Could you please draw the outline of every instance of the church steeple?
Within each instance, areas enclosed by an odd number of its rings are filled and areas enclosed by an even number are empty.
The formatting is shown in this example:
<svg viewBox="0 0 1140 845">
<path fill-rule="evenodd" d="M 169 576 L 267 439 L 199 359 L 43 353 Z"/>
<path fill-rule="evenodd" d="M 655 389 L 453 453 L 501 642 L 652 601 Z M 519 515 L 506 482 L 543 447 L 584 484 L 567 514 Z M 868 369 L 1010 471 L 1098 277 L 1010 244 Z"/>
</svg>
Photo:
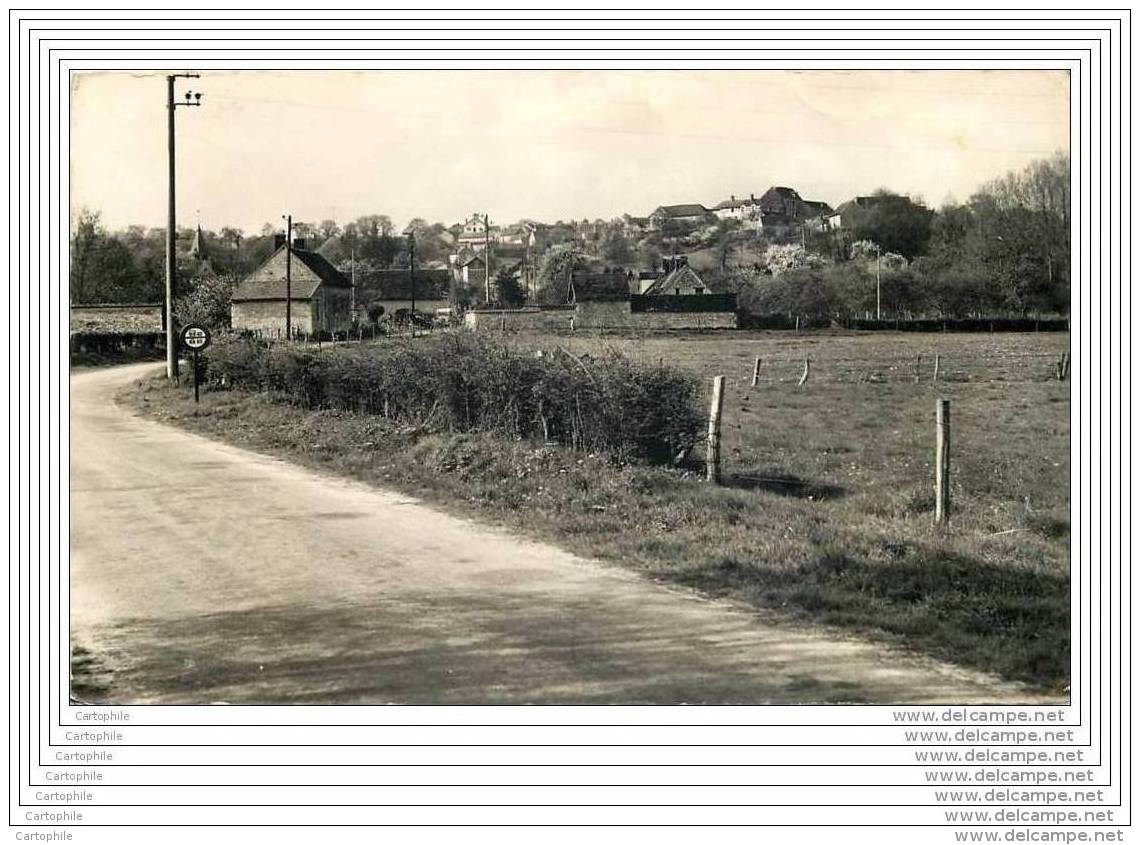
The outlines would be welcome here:
<svg viewBox="0 0 1140 845">
<path fill-rule="evenodd" d="M 191 257 L 200 260 L 206 258 L 206 245 L 204 235 L 200 225 L 197 225 L 193 241 L 189 253 Z"/>
</svg>

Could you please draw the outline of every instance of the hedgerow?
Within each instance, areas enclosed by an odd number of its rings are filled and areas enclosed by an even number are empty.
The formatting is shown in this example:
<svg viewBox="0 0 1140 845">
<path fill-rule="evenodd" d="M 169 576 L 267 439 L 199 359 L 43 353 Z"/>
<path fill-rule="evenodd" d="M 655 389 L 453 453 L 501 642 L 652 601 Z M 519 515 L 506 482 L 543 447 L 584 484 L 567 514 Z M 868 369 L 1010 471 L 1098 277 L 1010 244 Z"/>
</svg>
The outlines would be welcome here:
<svg viewBox="0 0 1140 845">
<path fill-rule="evenodd" d="M 318 350 L 231 336 L 220 338 L 205 354 L 209 382 L 216 387 L 270 392 L 284 402 L 311 409 L 338 409 L 383 416 L 388 420 L 433 432 L 486 432 L 518 438 L 539 438 L 585 452 L 605 452 L 618 457 L 665 461 L 687 452 L 697 440 L 701 426 L 696 378 L 667 366 L 635 363 L 615 352 L 592 358 L 580 358 L 562 351 L 540 354 L 522 352 L 463 332 L 379 345 L 334 347 Z"/>
</svg>

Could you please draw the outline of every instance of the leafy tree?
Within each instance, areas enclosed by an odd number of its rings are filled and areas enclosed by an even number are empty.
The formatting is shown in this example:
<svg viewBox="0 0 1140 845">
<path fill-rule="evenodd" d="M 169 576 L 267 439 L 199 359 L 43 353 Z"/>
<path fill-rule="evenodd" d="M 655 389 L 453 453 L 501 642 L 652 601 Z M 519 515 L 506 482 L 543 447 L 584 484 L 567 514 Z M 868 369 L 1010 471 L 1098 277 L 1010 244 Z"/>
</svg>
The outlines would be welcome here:
<svg viewBox="0 0 1140 845">
<path fill-rule="evenodd" d="M 231 308 L 231 296 L 239 280 L 236 276 L 228 275 L 206 274 L 191 280 L 189 292 L 175 301 L 175 315 L 179 324 L 196 323 L 203 324 L 215 328 L 228 328 L 230 324 Z"/>
<path fill-rule="evenodd" d="M 400 239 L 394 237 L 392 224 L 388 215 L 374 215 L 361 216 L 353 223 L 345 226 L 342 239 L 360 257 L 376 261 L 383 267 L 390 267 L 401 249 Z"/>
<path fill-rule="evenodd" d="M 728 263 L 736 244 L 733 237 L 734 230 L 738 227 L 736 221 L 719 220 L 716 227 L 712 248 L 720 274 L 724 276 L 727 272 Z"/>
<path fill-rule="evenodd" d="M 628 239 L 617 229 L 611 229 L 604 238 L 601 249 L 601 257 L 607 262 L 619 265 L 628 265 L 634 261 L 635 255 L 633 248 Z"/>
<path fill-rule="evenodd" d="M 825 276 L 821 268 L 804 268 L 790 269 L 780 274 L 771 276 L 756 274 L 738 290 L 738 302 L 741 307 L 756 314 L 780 314 L 819 317 L 829 316 L 834 310 Z"/>
<path fill-rule="evenodd" d="M 1070 160 L 1068 154 L 1059 154 L 987 184 L 969 201 L 979 229 L 989 236 L 977 243 L 985 265 L 1002 289 L 1009 309 L 1023 311 L 1056 310 L 1067 314 L 1070 297 L 1070 227 L 1071 223 Z"/>
<path fill-rule="evenodd" d="M 508 268 L 502 268 L 496 273 L 494 281 L 500 303 L 504 306 L 510 308 L 520 308 L 526 301 L 526 292 L 521 285 L 518 276 Z"/>
<path fill-rule="evenodd" d="M 774 276 L 796 269 L 821 267 L 825 261 L 819 256 L 806 251 L 798 244 L 784 244 L 782 245 L 772 245 L 766 248 L 763 258 L 763 263 L 767 271 Z"/>
<path fill-rule="evenodd" d="M 662 256 L 659 240 L 648 238 L 639 243 L 637 250 L 637 262 L 639 267 L 649 270 L 657 269 L 661 266 Z"/>
<path fill-rule="evenodd" d="M 120 240 L 107 234 L 103 228 L 99 213 L 83 208 L 77 217 L 71 239 L 72 262 L 69 271 L 69 288 L 72 301 L 78 303 L 154 301 L 159 295 L 155 280 L 140 273 L 130 249 Z"/>
<path fill-rule="evenodd" d="M 87 302 L 92 301 L 94 284 L 91 266 L 95 259 L 96 251 L 103 236 L 100 214 L 83 207 L 80 212 L 74 225 L 71 241 L 71 262 L 69 282 L 72 301 Z"/>
<path fill-rule="evenodd" d="M 588 268 L 591 264 L 591 258 L 584 252 L 574 249 L 568 249 L 548 253 L 544 258 L 537 275 L 537 298 L 539 302 L 550 304 L 563 304 L 568 301 L 569 289 L 569 280 L 571 272 Z"/>
<path fill-rule="evenodd" d="M 884 252 L 895 252 L 910 259 L 924 253 L 930 240 L 933 211 L 907 197 L 881 189 L 874 196 L 874 202 L 866 208 L 858 209 L 854 214 L 853 233 L 856 240 L 869 240 L 881 246 Z"/>
</svg>

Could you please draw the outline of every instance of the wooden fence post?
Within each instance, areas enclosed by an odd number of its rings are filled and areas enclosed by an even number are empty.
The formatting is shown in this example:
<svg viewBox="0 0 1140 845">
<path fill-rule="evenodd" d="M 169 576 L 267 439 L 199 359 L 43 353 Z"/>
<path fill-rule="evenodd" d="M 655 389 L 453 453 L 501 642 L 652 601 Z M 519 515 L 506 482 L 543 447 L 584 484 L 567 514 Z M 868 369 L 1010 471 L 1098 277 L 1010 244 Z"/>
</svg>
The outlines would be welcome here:
<svg viewBox="0 0 1140 845">
<path fill-rule="evenodd" d="M 798 382 L 798 386 L 802 387 L 808 380 L 810 373 L 810 360 L 805 357 L 804 362 L 804 370 Z"/>
<path fill-rule="evenodd" d="M 1071 358 L 1071 353 L 1066 352 L 1064 357 L 1063 372 L 1063 378 L 1066 379 L 1068 378 L 1070 372 Z"/>
<path fill-rule="evenodd" d="M 921 356 L 916 356 L 915 360 L 914 369 L 914 383 L 920 383 L 921 363 Z"/>
<path fill-rule="evenodd" d="M 950 498 L 950 400 L 941 398 L 937 400 L 936 411 L 935 481 L 935 524 L 945 525 L 949 520 Z"/>
<path fill-rule="evenodd" d="M 939 375 L 940 367 L 940 355 L 936 353 L 934 364 L 933 377 L 932 381 L 937 383 Z"/>
<path fill-rule="evenodd" d="M 706 477 L 709 482 L 720 485 L 721 477 L 720 454 L 720 438 L 721 416 L 723 401 L 724 375 L 714 376 L 708 427 L 706 451 Z"/>
<path fill-rule="evenodd" d="M 761 359 L 758 355 L 755 359 L 754 368 L 751 383 L 752 388 L 757 386 L 761 363 Z"/>
</svg>

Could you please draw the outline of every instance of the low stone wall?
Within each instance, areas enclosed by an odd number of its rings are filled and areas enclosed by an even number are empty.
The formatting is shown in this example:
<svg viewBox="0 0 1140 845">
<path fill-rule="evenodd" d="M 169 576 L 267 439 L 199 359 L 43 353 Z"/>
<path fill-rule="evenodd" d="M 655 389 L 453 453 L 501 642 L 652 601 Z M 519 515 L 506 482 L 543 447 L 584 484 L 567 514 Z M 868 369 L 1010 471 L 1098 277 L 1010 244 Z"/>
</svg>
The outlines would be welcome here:
<svg viewBox="0 0 1140 845">
<path fill-rule="evenodd" d="M 94 304 L 92 305 L 72 305 L 70 309 L 70 334 L 77 335 L 157 334 L 163 332 L 163 304 Z"/>
<path fill-rule="evenodd" d="M 594 329 L 626 329 L 642 331 L 729 328 L 736 328 L 736 316 L 734 312 L 703 312 L 672 311 L 632 312 L 629 301 L 613 302 L 583 302 L 576 305 L 575 328 Z"/>
<path fill-rule="evenodd" d="M 737 318 L 735 312 L 683 312 L 679 313 L 650 312 L 630 314 L 631 328 L 643 330 L 723 329 L 737 329 Z"/>
<path fill-rule="evenodd" d="M 489 310 L 469 311 L 464 315 L 465 327 L 478 331 L 517 331 L 526 330 L 569 331 L 571 327 L 570 319 L 576 314 L 572 309 L 563 310 Z"/>
<path fill-rule="evenodd" d="M 643 331 L 710 329 L 732 329 L 738 326 L 735 312 L 631 312 L 629 302 L 589 302 L 577 304 L 574 309 L 552 310 L 517 310 L 471 311 L 465 315 L 465 326 L 474 330 L 518 331 L 523 330 L 570 331 L 572 317 L 574 329 L 593 329 Z"/>
</svg>

